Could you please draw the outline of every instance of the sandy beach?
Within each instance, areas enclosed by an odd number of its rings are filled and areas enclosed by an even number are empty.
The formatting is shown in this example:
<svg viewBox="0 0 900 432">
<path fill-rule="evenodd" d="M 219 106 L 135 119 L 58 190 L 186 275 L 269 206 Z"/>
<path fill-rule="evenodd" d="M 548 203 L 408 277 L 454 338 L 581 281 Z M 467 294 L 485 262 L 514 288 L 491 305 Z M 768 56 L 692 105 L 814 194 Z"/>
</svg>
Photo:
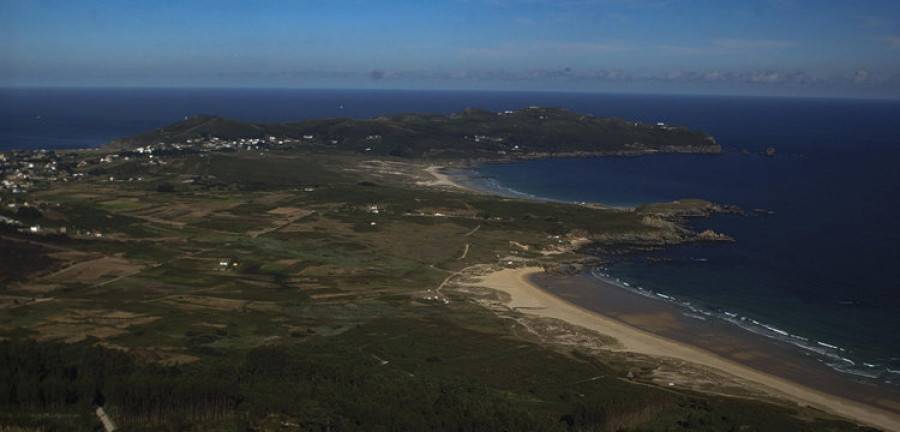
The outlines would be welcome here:
<svg viewBox="0 0 900 432">
<path fill-rule="evenodd" d="M 484 276 L 474 284 L 509 294 L 508 308 L 541 317 L 558 319 L 617 339 L 620 344 L 619 350 L 657 357 L 672 358 L 715 369 L 721 372 L 756 384 L 772 396 L 793 401 L 801 405 L 810 406 L 853 419 L 861 423 L 889 430 L 900 431 L 900 415 L 839 396 L 816 390 L 779 376 L 764 372 L 697 347 L 670 339 L 580 307 L 549 293 L 532 283 L 531 278 L 543 269 L 533 268 L 505 269 Z M 656 315 L 655 320 L 665 322 L 667 317 Z"/>
<path fill-rule="evenodd" d="M 524 196 L 519 196 L 500 190 L 487 188 L 484 183 L 478 181 L 478 176 L 474 171 L 463 168 L 454 168 L 430 165 L 419 168 L 426 173 L 430 180 L 418 181 L 417 184 L 422 186 L 452 188 L 458 189 L 472 193 L 503 196 L 511 198 L 527 198 Z M 534 198 L 527 197 L 529 200 Z"/>
<path fill-rule="evenodd" d="M 417 184 L 434 187 L 447 187 L 458 188 L 470 191 L 479 192 L 475 190 L 464 186 L 453 180 L 449 175 L 441 171 L 446 168 L 439 166 L 429 166 L 423 169 L 428 174 L 434 178 L 434 180 L 428 181 L 421 181 Z"/>
<path fill-rule="evenodd" d="M 508 309 L 539 317 L 558 319 L 616 339 L 620 346 L 612 349 L 655 357 L 675 359 L 715 370 L 775 398 L 791 401 L 853 419 L 864 424 L 892 431 L 900 431 L 900 403 L 891 396 L 870 396 L 866 390 L 849 391 L 847 386 L 863 387 L 857 383 L 832 379 L 836 372 L 830 371 L 808 374 L 806 359 L 793 362 L 780 359 L 797 355 L 792 348 L 768 346 L 769 341 L 757 342 L 745 330 L 716 328 L 699 333 L 694 329 L 678 332 L 672 329 L 683 329 L 685 318 L 653 300 L 641 298 L 618 288 L 609 288 L 615 301 L 595 310 L 603 310 L 602 314 L 580 306 L 585 299 L 569 293 L 560 292 L 555 295 L 533 283 L 534 276 L 544 272 L 539 267 L 498 270 L 482 277 L 475 285 L 503 292 L 509 295 Z M 493 193 L 470 184 L 463 178 L 447 174 L 443 167 L 430 166 L 424 169 L 435 180 L 421 183 L 428 186 L 451 187 L 478 193 Z M 797 381 L 817 384 L 828 391 L 812 388 Z M 717 354 L 708 349 L 713 346 L 720 348 Z M 698 341 L 705 339 L 707 349 Z M 872 405 L 880 405 L 890 408 L 884 409 Z M 611 299 L 593 299 L 599 302 Z M 667 337 L 677 334 L 680 338 Z"/>
</svg>

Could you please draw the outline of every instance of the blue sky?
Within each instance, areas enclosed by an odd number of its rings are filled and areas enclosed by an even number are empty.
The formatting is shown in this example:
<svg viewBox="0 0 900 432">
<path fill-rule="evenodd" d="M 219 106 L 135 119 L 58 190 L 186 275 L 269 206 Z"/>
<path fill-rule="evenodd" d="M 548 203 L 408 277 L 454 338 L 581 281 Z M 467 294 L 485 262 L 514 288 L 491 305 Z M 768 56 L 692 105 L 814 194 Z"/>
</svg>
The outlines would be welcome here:
<svg viewBox="0 0 900 432">
<path fill-rule="evenodd" d="M 0 0 L 0 86 L 210 86 L 332 88 L 417 88 L 781 95 L 900 98 L 900 0 L 770 0 L 766 1 L 640 0 L 255 1 L 78 1 Z"/>
</svg>

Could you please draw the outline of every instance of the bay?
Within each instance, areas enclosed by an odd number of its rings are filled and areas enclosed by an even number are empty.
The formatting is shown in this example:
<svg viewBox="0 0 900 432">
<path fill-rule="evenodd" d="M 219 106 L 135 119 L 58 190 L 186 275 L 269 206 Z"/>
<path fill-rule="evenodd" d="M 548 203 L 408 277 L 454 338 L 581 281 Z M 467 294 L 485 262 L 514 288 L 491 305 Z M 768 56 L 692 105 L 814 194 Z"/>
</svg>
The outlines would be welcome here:
<svg viewBox="0 0 900 432">
<path fill-rule="evenodd" d="M 632 158 L 597 158 L 577 160 L 545 160 L 480 166 L 476 170 L 492 184 L 528 196 L 575 202 L 593 202 L 630 207 L 649 202 L 666 202 L 684 198 L 697 198 L 744 207 L 747 216 L 722 216 L 690 222 L 695 230 L 712 229 L 736 237 L 735 244 L 692 244 L 652 255 L 673 260 L 668 264 L 649 263 L 643 259 L 623 260 L 608 270 L 613 277 L 689 306 L 690 310 L 729 321 L 753 331 L 793 343 L 838 370 L 892 385 L 900 385 L 900 227 L 895 222 L 899 185 L 900 142 L 892 119 L 898 112 L 897 105 L 851 101 L 748 100 L 743 104 L 718 104 L 713 100 L 694 101 L 692 107 L 679 113 L 688 125 L 701 124 L 734 152 L 719 156 L 660 155 Z M 766 158 L 756 153 L 773 146 L 779 156 Z M 737 153 L 736 149 L 753 149 L 747 154 Z M 692 121 L 690 115 L 703 116 Z"/>
<path fill-rule="evenodd" d="M 687 245 L 660 254 L 674 259 L 670 265 L 649 265 L 639 258 L 619 263 L 609 272 L 633 285 L 689 303 L 701 311 L 777 337 L 783 336 L 818 353 L 836 368 L 899 384 L 900 358 L 900 226 L 894 222 L 898 201 L 900 153 L 900 101 L 884 101 L 531 92 L 486 92 L 271 89 L 156 89 L 150 88 L 8 89 L 0 89 L 0 150 L 88 148 L 204 113 L 246 121 L 275 122 L 334 117 L 364 118 L 399 112 L 453 113 L 471 106 L 498 111 L 535 105 L 567 108 L 571 111 L 643 122 L 675 124 L 713 134 L 729 153 L 722 156 L 659 155 L 650 157 L 536 161 L 482 166 L 477 169 L 496 185 L 529 196 L 568 201 L 588 201 L 624 206 L 694 197 L 741 206 L 749 212 L 746 217 L 724 216 L 691 222 L 695 229 L 709 228 L 735 236 L 735 244 Z M 757 154 L 772 146 L 778 156 L 767 159 Z"/>
</svg>

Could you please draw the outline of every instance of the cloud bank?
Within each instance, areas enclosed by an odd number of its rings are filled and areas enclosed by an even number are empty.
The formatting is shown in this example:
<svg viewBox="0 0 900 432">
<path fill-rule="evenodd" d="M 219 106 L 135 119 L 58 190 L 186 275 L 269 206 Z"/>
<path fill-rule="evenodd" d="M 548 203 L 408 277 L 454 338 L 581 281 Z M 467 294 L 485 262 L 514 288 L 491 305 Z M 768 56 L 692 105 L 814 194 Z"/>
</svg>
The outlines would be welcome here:
<svg viewBox="0 0 900 432">
<path fill-rule="evenodd" d="M 574 70 L 568 67 L 556 69 L 507 70 L 503 69 L 466 70 L 373 70 L 370 74 L 373 79 L 398 82 L 427 80 L 432 81 L 465 82 L 502 82 L 521 83 L 526 82 L 551 84 L 564 82 L 577 83 L 605 82 L 614 83 L 634 82 L 727 84 L 790 85 L 828 86 L 840 85 L 897 86 L 899 76 L 875 72 L 862 68 L 855 69 L 844 74 L 825 75 L 793 70 L 762 69 L 750 71 L 732 71 L 716 69 L 700 70 L 673 69 L 658 73 L 637 73 L 614 69 Z"/>
</svg>

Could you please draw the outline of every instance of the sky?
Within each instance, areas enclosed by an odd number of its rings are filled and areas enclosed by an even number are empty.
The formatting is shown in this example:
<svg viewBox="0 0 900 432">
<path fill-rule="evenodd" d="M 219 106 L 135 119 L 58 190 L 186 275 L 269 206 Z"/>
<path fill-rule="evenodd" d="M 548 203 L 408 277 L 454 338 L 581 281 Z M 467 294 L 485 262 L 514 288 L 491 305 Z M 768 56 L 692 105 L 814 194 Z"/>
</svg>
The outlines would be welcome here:
<svg viewBox="0 0 900 432">
<path fill-rule="evenodd" d="M 0 0 L 0 87 L 61 86 L 362 88 L 369 89 L 466 89 L 835 97 L 900 99 L 900 0 L 413 0 L 242 1 Z"/>
</svg>

